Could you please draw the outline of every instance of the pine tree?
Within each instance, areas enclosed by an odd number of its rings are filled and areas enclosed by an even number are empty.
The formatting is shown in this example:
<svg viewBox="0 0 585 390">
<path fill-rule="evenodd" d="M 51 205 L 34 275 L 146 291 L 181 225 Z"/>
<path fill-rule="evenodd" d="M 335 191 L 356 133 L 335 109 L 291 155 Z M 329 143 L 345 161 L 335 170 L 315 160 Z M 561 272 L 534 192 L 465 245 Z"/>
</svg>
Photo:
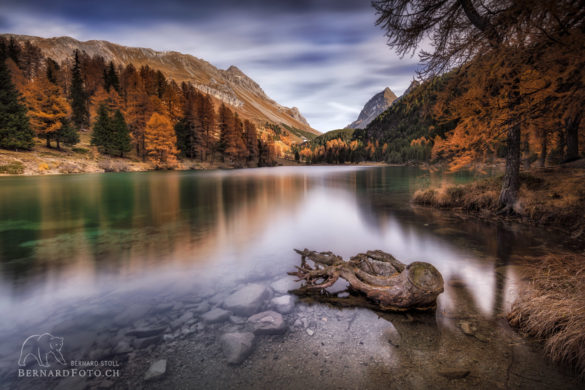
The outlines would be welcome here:
<svg viewBox="0 0 585 390">
<path fill-rule="evenodd" d="M 149 159 L 155 163 L 158 168 L 169 167 L 173 167 L 177 164 L 176 156 L 178 152 L 176 145 L 177 140 L 175 134 L 171 121 L 166 117 L 155 112 L 148 121 L 144 132 L 145 136 L 145 147 Z"/>
<path fill-rule="evenodd" d="M 111 141 L 107 148 L 110 154 L 114 154 L 114 153 L 120 157 L 124 157 L 124 153 L 130 152 L 131 148 L 131 138 L 129 132 L 129 130 L 122 113 L 120 110 L 116 110 L 113 117 L 111 121 L 112 133 Z"/>
<path fill-rule="evenodd" d="M 105 104 L 101 104 L 98 110 L 97 118 L 94 124 L 93 128 L 93 132 L 91 138 L 91 144 L 98 147 L 101 151 L 105 151 L 106 146 L 108 145 L 110 141 L 109 139 L 111 132 L 111 124 L 109 110 Z"/>
<path fill-rule="evenodd" d="M 21 104 L 19 94 L 12 82 L 10 74 L 5 62 L 5 58 L 0 55 L 0 148 L 19 150 L 18 149 L 30 150 L 33 146 L 34 133 L 29 124 L 29 120 L 26 114 L 27 110 L 25 106 Z"/>
<path fill-rule="evenodd" d="M 112 87 L 116 92 L 120 92 L 120 82 L 116 71 L 114 65 L 112 61 L 110 61 L 108 68 L 104 70 L 104 89 L 109 92 Z"/>
<path fill-rule="evenodd" d="M 79 55 L 79 51 L 76 49 L 74 59 L 74 65 L 72 71 L 71 91 L 70 92 L 71 105 L 73 113 L 72 116 L 72 120 L 77 130 L 84 128 L 89 125 L 88 95 L 85 90 L 82 76 Z"/>
<path fill-rule="evenodd" d="M 59 83 L 58 82 L 60 67 L 52 58 L 48 58 L 46 61 L 46 74 L 47 78 L 51 83 L 55 84 Z"/>
<path fill-rule="evenodd" d="M 61 142 L 66 145 L 71 146 L 79 143 L 80 138 L 78 133 L 71 125 L 70 121 L 66 118 L 61 121 L 61 126 L 55 133 L 55 138 L 57 145 L 57 149 L 60 149 L 60 144 Z"/>
</svg>

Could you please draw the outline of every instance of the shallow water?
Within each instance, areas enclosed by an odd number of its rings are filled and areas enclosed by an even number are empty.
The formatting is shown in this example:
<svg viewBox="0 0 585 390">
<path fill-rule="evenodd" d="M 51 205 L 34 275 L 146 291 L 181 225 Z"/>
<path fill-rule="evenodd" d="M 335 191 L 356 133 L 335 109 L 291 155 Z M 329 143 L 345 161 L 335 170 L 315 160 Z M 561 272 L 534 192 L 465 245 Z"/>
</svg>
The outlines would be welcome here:
<svg viewBox="0 0 585 390">
<path fill-rule="evenodd" d="M 505 323 L 505 313 L 522 284 L 520 269 L 514 263 L 522 257 L 543 254 L 563 241 L 552 233 L 523 227 L 498 225 L 409 205 L 411 192 L 430 183 L 470 181 L 470 176 L 433 174 L 410 167 L 283 167 L 233 171 L 132 173 L 0 179 L 0 383 L 7 388 L 314 388 L 580 388 L 572 373 L 547 361 L 537 343 L 519 338 Z M 300 262 L 292 248 L 331 250 L 346 258 L 369 249 L 383 249 L 404 262 L 426 261 L 436 265 L 447 283 L 434 314 L 386 314 L 358 308 L 340 308 L 321 301 L 297 300 L 292 312 L 283 315 L 288 329 L 283 335 L 256 336 L 252 353 L 240 366 L 229 366 L 218 341 L 223 333 L 246 330 L 244 315 L 209 323 L 201 316 L 214 307 L 222 307 L 228 295 L 251 283 L 268 286 L 281 279 Z M 19 378 L 18 361 L 24 339 L 46 332 L 63 339 L 62 353 L 69 367 L 72 361 L 114 362 L 118 375 L 111 378 Z M 142 379 L 153 360 L 167 359 L 167 372 L 156 382 Z M 270 298 L 285 294 L 270 287 L 258 311 L 270 308 Z M 136 337 L 131 330 L 154 329 L 155 337 Z M 51 369 L 66 368 L 49 356 Z M 38 368 L 30 358 L 26 369 Z"/>
</svg>

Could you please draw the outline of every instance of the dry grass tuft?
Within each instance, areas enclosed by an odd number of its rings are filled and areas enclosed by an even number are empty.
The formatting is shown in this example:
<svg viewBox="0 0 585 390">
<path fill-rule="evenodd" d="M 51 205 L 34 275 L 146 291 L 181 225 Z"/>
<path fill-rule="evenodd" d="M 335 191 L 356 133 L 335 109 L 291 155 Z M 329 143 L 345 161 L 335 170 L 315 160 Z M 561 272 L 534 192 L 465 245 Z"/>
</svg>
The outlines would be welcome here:
<svg viewBox="0 0 585 390">
<path fill-rule="evenodd" d="M 574 239 L 582 239 L 585 235 L 585 169 L 568 169 L 558 168 L 554 169 L 537 171 L 522 174 L 518 209 L 520 221 L 532 224 L 554 227 L 569 232 Z M 497 177 L 474 182 L 466 185 L 450 186 L 416 191 L 413 197 L 413 203 L 440 208 L 458 209 L 468 212 L 494 215 L 498 208 L 498 199 L 501 187 L 501 180 Z"/>
<path fill-rule="evenodd" d="M 496 210 L 499 193 L 499 184 L 497 179 L 485 179 L 466 185 L 445 186 L 435 189 L 418 190 L 414 193 L 413 198 L 414 203 L 441 208 L 460 208 L 466 211 L 473 211 Z"/>
<path fill-rule="evenodd" d="M 585 256 L 569 254 L 561 255 L 551 255 L 530 265 L 534 271 L 527 289 L 523 291 L 508 315 L 508 320 L 511 325 L 534 337 L 543 340 L 546 352 L 554 361 L 566 363 L 575 367 L 581 375 L 585 378 Z"/>
</svg>

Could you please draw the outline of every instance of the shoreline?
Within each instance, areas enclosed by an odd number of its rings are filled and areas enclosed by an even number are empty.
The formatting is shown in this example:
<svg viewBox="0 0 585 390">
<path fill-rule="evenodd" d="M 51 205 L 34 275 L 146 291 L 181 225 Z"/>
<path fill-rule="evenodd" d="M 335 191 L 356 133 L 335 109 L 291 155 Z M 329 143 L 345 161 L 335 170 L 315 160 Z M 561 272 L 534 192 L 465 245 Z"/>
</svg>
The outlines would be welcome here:
<svg viewBox="0 0 585 390">
<path fill-rule="evenodd" d="M 91 147 L 69 148 L 60 150 L 37 146 L 34 151 L 20 151 L 0 150 L 0 177 L 54 176 L 59 175 L 119 172 L 142 172 L 159 171 L 222 170 L 258 168 L 254 166 L 244 167 L 236 167 L 228 163 L 218 160 L 212 161 L 200 161 L 196 159 L 179 159 L 178 165 L 171 169 L 157 169 L 155 165 L 148 161 L 144 161 L 134 158 L 126 158 L 114 157 L 100 154 Z M 390 164 L 383 162 L 362 162 L 355 164 L 307 164 L 284 158 L 277 158 L 276 166 L 370 166 L 374 167 L 385 166 L 408 166 L 408 164 Z"/>
<path fill-rule="evenodd" d="M 453 185 L 416 191 L 412 198 L 414 205 L 444 210 L 453 214 L 463 214 L 494 222 L 518 223 L 525 227 L 537 226 L 563 232 L 567 235 L 567 241 L 561 244 L 566 250 L 547 254 L 541 258 L 534 258 L 526 261 L 528 286 L 518 296 L 507 315 L 507 322 L 521 334 L 537 340 L 543 345 L 548 356 L 554 361 L 572 366 L 580 377 L 585 377 L 585 300 L 581 294 L 585 286 L 585 256 L 583 252 L 585 245 L 585 170 L 581 162 L 570 167 L 561 167 L 523 172 L 521 178 L 521 187 L 519 195 L 519 215 L 504 217 L 497 215 L 498 196 L 501 183 L 499 178 L 482 179 L 465 185 Z"/>
</svg>

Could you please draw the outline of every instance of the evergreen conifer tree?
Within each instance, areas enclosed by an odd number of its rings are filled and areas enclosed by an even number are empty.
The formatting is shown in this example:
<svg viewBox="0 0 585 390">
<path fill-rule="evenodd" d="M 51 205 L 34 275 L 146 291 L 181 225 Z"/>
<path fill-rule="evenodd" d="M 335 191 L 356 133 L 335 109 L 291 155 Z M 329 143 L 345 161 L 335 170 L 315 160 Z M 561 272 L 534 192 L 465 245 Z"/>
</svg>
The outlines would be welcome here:
<svg viewBox="0 0 585 390">
<path fill-rule="evenodd" d="M 91 138 L 91 144 L 98 147 L 101 151 L 105 150 L 105 149 L 109 142 L 108 138 L 111 132 L 111 124 L 109 112 L 108 108 L 105 104 L 101 104 L 98 110 L 98 115 L 95 123 L 93 128 L 93 132 Z"/>
<path fill-rule="evenodd" d="M 79 57 L 79 51 L 75 51 L 74 65 L 72 70 L 71 93 L 72 120 L 77 130 L 89 125 L 88 97 L 84 88 Z"/>
<path fill-rule="evenodd" d="M 29 120 L 26 113 L 27 109 L 20 101 L 20 96 L 12 82 L 10 73 L 5 63 L 5 58 L 0 56 L 0 148 L 19 150 L 18 149 L 30 150 L 33 146 L 34 133 L 29 124 Z"/>
<path fill-rule="evenodd" d="M 116 110 L 112 119 L 111 120 L 112 135 L 110 138 L 111 141 L 107 147 L 108 153 L 117 155 L 120 157 L 124 157 L 124 153 L 130 152 L 131 148 L 131 139 L 128 127 L 122 114 L 120 110 Z"/>
</svg>

